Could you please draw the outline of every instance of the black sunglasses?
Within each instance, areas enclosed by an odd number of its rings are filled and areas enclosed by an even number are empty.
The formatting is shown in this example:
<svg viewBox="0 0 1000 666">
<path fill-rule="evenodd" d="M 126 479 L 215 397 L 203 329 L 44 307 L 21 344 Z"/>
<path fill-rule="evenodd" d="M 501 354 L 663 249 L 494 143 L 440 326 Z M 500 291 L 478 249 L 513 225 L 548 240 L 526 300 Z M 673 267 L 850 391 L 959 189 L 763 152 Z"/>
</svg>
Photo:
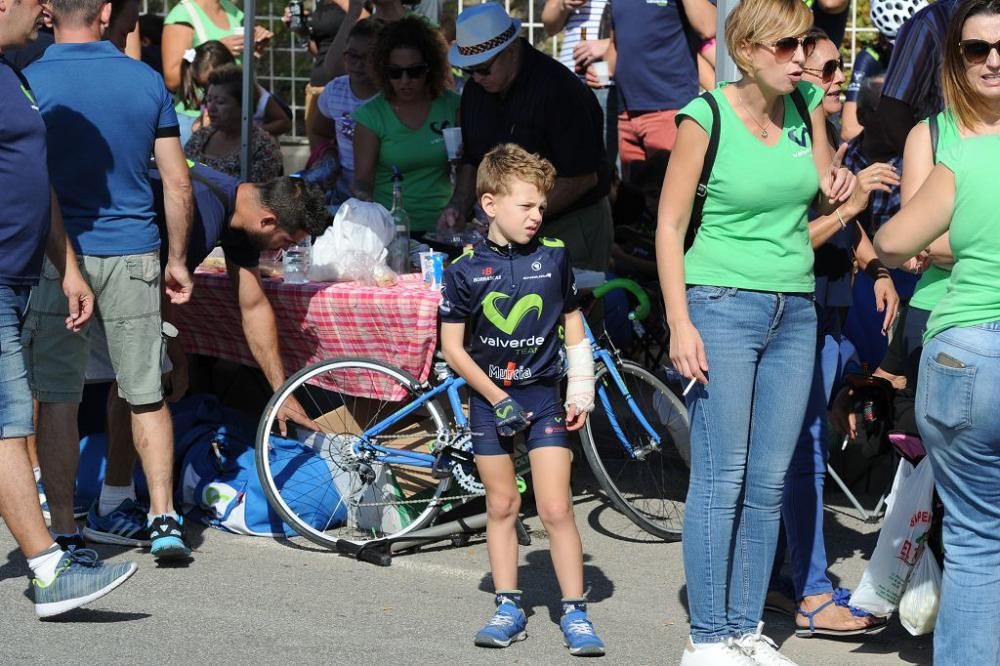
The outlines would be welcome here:
<svg viewBox="0 0 1000 666">
<path fill-rule="evenodd" d="M 994 49 L 998 51 L 998 55 L 1000 55 L 1000 42 L 990 43 L 984 40 L 977 39 L 961 40 L 958 45 L 965 60 L 972 64 L 982 64 L 989 58 L 990 54 Z"/>
<path fill-rule="evenodd" d="M 410 79 L 420 79 L 427 75 L 429 69 L 427 64 L 420 64 L 407 67 L 388 66 L 387 73 L 390 80 L 399 80 L 405 76 Z"/>
<path fill-rule="evenodd" d="M 826 61 L 821 68 L 816 68 L 802 67 L 803 70 L 821 78 L 823 83 L 828 83 L 832 81 L 837 71 L 843 68 L 842 60 L 838 58 Z"/>
<path fill-rule="evenodd" d="M 464 67 L 460 70 L 467 76 L 479 75 L 484 77 L 490 75 L 492 67 L 495 63 L 502 53 L 502 52 L 481 65 L 469 67 Z"/>
<path fill-rule="evenodd" d="M 806 36 L 801 38 L 795 37 L 785 37 L 763 45 L 771 47 L 774 51 L 775 58 L 779 62 L 787 62 L 791 60 L 800 44 L 807 59 L 814 51 L 817 41 L 815 37 L 811 36 Z"/>
</svg>

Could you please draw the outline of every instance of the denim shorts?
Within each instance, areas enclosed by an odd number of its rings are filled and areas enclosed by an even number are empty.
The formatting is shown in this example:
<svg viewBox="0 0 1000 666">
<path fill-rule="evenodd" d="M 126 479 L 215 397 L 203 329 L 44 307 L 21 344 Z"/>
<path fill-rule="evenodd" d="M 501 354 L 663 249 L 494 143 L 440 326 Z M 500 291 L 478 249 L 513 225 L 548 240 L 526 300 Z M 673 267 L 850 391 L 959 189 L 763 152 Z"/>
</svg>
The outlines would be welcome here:
<svg viewBox="0 0 1000 666">
<path fill-rule="evenodd" d="M 160 304 L 160 270 L 159 253 L 109 257 L 78 256 L 82 273 L 95 295 L 95 317 L 103 324 L 110 358 L 118 383 L 118 394 L 131 405 L 155 404 L 162 400 L 161 360 L 163 343 Z M 62 291 L 58 271 L 46 260 L 40 284 L 32 293 L 32 300 L 22 335 L 32 391 L 39 401 L 57 403 L 77 403 L 81 401 L 90 346 L 90 328 L 75 333 L 66 329 L 67 300 Z"/>
<path fill-rule="evenodd" d="M 569 448 L 570 444 L 565 421 L 565 410 L 562 399 L 560 383 L 550 384 L 535 384 L 507 389 L 508 395 L 525 409 L 533 413 L 529 427 L 523 432 L 528 450 L 549 446 Z M 514 455 L 514 437 L 502 437 L 498 435 L 492 404 L 473 391 L 470 398 L 470 422 L 473 450 L 476 455 Z"/>
<path fill-rule="evenodd" d="M 33 434 L 33 407 L 21 343 L 21 327 L 30 291 L 30 287 L 15 287 L 0 285 L 0 439 L 20 438 Z"/>
</svg>

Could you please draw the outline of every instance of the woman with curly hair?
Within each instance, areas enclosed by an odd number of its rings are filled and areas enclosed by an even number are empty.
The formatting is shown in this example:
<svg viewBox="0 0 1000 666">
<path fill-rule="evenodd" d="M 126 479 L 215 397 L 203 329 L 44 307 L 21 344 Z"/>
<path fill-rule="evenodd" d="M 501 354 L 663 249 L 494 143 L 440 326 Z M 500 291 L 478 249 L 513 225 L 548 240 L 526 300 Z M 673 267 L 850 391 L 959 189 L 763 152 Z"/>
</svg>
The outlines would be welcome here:
<svg viewBox="0 0 1000 666">
<path fill-rule="evenodd" d="M 452 188 L 442 130 L 458 124 L 459 96 L 446 88 L 448 69 L 445 44 L 438 33 L 423 18 L 407 17 L 385 27 L 376 40 L 373 56 L 373 74 L 381 92 L 351 115 L 356 122 L 354 138 L 355 165 L 354 196 L 375 201 L 389 208 L 392 200 L 392 168 L 399 167 L 404 179 L 403 204 L 410 216 L 412 232 L 419 233 L 435 230 L 439 215 L 450 200 Z"/>
</svg>

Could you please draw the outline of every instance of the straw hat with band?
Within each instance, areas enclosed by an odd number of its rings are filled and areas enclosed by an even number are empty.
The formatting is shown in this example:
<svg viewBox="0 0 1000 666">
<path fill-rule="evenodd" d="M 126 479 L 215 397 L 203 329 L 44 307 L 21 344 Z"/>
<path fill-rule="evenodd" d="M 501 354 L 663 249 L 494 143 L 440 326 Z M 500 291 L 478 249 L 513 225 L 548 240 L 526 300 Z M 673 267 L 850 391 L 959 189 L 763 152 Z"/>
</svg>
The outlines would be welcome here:
<svg viewBox="0 0 1000 666">
<path fill-rule="evenodd" d="M 498 2 L 487 2 L 482 4 L 469 7 L 460 14 L 456 23 L 456 43 L 452 45 L 449 51 L 449 60 L 452 65 L 458 67 L 472 67 L 486 62 L 498 54 L 518 38 L 522 21 L 510 17 Z"/>
</svg>

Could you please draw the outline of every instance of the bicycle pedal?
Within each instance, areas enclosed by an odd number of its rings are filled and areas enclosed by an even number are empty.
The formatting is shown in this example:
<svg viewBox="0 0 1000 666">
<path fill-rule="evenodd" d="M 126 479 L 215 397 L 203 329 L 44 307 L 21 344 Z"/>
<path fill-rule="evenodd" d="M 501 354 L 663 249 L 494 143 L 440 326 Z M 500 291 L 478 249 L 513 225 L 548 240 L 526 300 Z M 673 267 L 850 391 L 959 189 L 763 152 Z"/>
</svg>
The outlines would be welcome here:
<svg viewBox="0 0 1000 666">
<path fill-rule="evenodd" d="M 469 467 L 474 467 L 474 456 L 469 452 L 449 446 L 441 450 L 434 462 L 431 469 L 431 477 L 437 479 L 444 479 L 450 477 L 452 466 L 457 464 Z"/>
</svg>

